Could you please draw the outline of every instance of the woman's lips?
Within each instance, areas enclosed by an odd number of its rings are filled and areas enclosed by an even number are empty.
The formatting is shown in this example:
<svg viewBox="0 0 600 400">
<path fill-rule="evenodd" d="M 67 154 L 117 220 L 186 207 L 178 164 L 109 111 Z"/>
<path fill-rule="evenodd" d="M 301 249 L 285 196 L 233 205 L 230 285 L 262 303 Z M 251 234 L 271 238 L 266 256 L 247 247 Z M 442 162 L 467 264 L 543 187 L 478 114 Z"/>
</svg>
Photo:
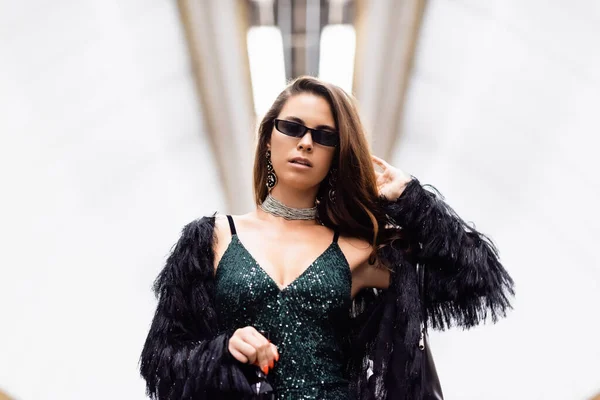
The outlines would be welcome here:
<svg viewBox="0 0 600 400">
<path fill-rule="evenodd" d="M 291 165 L 298 168 L 303 169 L 308 169 L 313 168 L 309 166 L 304 164 L 301 164 L 297 162 L 290 162 Z"/>
</svg>

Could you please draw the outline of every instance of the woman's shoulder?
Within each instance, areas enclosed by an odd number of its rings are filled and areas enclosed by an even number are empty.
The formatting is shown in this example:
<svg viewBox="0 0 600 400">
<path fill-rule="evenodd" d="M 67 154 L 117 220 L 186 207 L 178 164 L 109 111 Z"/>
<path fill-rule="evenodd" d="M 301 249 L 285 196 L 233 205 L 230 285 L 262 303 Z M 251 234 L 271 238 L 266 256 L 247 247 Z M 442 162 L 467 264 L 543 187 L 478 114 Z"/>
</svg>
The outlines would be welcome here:
<svg viewBox="0 0 600 400">
<path fill-rule="evenodd" d="M 340 242 L 344 242 L 353 247 L 361 249 L 365 249 L 370 248 L 371 244 L 366 240 L 362 238 L 348 235 L 344 234 L 340 234 L 339 239 Z"/>
<path fill-rule="evenodd" d="M 367 261 L 372 249 L 371 244 L 365 239 L 348 235 L 339 235 L 338 244 L 345 256 L 349 264 L 352 271 L 359 268 Z"/>
<path fill-rule="evenodd" d="M 227 243 L 231 238 L 234 228 L 241 224 L 243 225 L 252 222 L 252 213 L 237 215 L 227 214 L 216 212 L 212 216 L 203 218 L 209 218 L 214 228 L 214 235 L 217 243 Z M 233 225 L 231 225 L 228 217 L 231 217 Z"/>
<path fill-rule="evenodd" d="M 211 218 L 217 232 L 222 232 L 224 231 L 229 232 L 231 227 L 228 217 L 231 217 L 233 221 L 232 221 L 235 226 L 248 220 L 251 213 L 244 214 L 240 215 L 227 214 L 218 212 L 215 212 L 212 216 L 208 217 L 202 217 L 205 218 Z"/>
</svg>

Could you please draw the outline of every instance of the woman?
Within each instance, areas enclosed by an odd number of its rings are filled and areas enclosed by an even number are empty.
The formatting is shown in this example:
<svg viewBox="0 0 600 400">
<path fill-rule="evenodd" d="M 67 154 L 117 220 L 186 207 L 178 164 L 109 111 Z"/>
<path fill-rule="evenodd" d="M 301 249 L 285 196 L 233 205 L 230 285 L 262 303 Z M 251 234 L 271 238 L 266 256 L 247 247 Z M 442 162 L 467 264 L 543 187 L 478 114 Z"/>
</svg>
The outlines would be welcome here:
<svg viewBox="0 0 600 400">
<path fill-rule="evenodd" d="M 507 296 L 512 294 L 512 280 L 499 262 L 494 246 L 483 235 L 466 225 L 436 193 L 424 189 L 417 180 L 370 154 L 353 99 L 339 88 L 308 76 L 294 80 L 279 96 L 260 124 L 254 167 L 255 210 L 245 215 L 205 217 L 187 224 L 154 286 L 159 302 L 141 357 L 141 375 L 146 379 L 148 395 L 156 399 L 193 399 L 244 398 L 251 390 L 245 372 L 248 364 L 261 367 L 274 387 L 277 399 L 420 399 L 420 363 L 423 356 L 418 347 L 422 318 L 415 264 L 426 266 L 425 308 L 430 326 L 441 329 L 454 325 L 470 328 L 489 316 L 494 320 L 510 307 Z M 262 334 L 268 331 L 270 341 Z"/>
</svg>

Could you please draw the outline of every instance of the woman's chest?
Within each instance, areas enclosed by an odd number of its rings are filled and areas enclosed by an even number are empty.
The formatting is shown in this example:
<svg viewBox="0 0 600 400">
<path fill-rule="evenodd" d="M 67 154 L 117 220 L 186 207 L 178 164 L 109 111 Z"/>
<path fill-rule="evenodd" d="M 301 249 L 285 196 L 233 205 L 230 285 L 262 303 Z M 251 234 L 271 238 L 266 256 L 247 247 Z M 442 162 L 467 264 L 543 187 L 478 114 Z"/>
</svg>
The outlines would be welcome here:
<svg viewBox="0 0 600 400">
<path fill-rule="evenodd" d="M 280 287 L 274 280 L 248 252 L 242 245 L 235 240 L 221 258 L 215 278 L 215 298 L 216 308 L 223 314 L 221 319 L 236 321 L 249 321 L 259 315 L 269 318 L 283 314 L 293 314 L 300 319 L 330 318 L 340 313 L 346 314 L 351 301 L 352 276 L 347 264 L 338 246 L 332 245 L 318 257 L 295 279 L 284 287 Z"/>
</svg>

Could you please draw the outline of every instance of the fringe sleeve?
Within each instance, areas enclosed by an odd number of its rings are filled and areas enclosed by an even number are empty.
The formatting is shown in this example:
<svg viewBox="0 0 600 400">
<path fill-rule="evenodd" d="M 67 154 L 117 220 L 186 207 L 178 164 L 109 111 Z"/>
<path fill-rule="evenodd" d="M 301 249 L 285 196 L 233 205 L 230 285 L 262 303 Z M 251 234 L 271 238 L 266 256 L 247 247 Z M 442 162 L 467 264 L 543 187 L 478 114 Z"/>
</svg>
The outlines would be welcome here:
<svg viewBox="0 0 600 400">
<path fill-rule="evenodd" d="M 228 335 L 224 334 L 217 335 L 218 324 L 213 301 L 213 253 L 214 217 L 205 217 L 190 223 L 183 228 L 181 236 L 168 258 L 165 266 L 154 283 L 154 291 L 158 299 L 158 304 L 140 359 L 140 372 L 146 383 L 147 393 L 151 399 L 161 400 L 214 398 L 214 393 L 234 392 L 251 393 L 249 385 L 237 362 L 228 351 Z"/>
<path fill-rule="evenodd" d="M 443 330 L 454 325 L 466 328 L 470 328 L 489 318 L 495 323 L 499 317 L 505 317 L 507 309 L 511 308 L 509 297 L 514 295 L 513 281 L 498 259 L 497 249 L 488 237 L 467 225 L 444 200 L 442 195 L 434 188 L 427 184 L 427 191 L 414 177 L 399 198 L 392 202 L 384 202 L 386 213 L 401 227 L 416 250 L 413 255 L 414 261 L 424 266 L 426 274 L 426 311 L 432 328 Z"/>
</svg>

